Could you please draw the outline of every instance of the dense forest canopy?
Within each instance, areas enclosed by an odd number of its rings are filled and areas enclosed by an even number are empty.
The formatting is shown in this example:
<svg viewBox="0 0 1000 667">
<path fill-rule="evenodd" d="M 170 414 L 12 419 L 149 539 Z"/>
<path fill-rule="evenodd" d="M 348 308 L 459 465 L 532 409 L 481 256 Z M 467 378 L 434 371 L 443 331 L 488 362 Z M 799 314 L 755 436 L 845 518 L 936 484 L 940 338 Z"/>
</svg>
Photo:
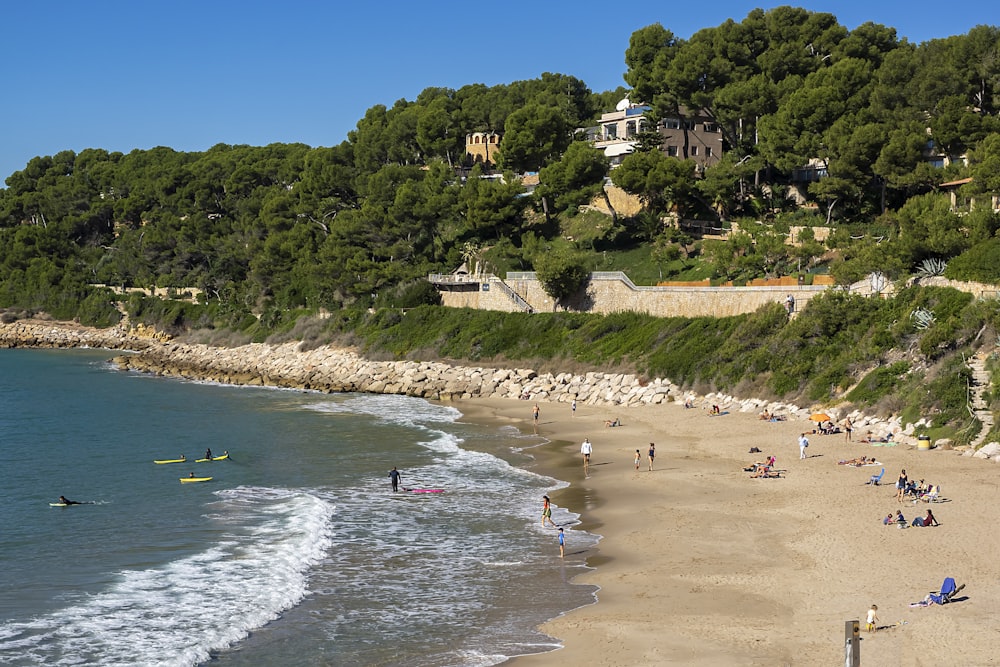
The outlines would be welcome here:
<svg viewBox="0 0 1000 667">
<path fill-rule="evenodd" d="M 930 259 L 956 262 L 970 278 L 965 253 L 987 256 L 1000 222 L 988 205 L 961 216 L 952 210 L 940 184 L 970 177 L 959 193 L 984 200 L 1000 190 L 1000 28 L 979 25 L 968 33 L 915 45 L 899 39 L 891 27 L 867 23 L 848 31 L 830 14 L 780 6 L 680 38 L 660 23 L 635 31 L 624 55 L 626 88 L 596 93 L 572 75 L 547 73 L 527 82 L 425 89 L 416 98 L 370 108 L 344 142 L 333 147 L 275 144 L 263 147 L 218 145 L 204 152 L 180 152 L 164 147 L 121 154 L 95 149 L 35 157 L 0 190 L 0 308 L 44 309 L 57 316 L 104 324 L 118 317 L 107 294 L 90 286 L 200 288 L 205 304 L 194 325 L 278 327 L 304 312 L 433 298 L 419 279 L 431 272 L 449 271 L 473 256 L 496 268 L 530 269 L 558 264 L 574 275 L 598 254 L 640 248 L 659 258 L 700 259 L 716 278 L 742 279 L 822 264 L 845 282 L 877 269 L 897 278 Z M 648 103 L 650 123 L 700 110 L 719 125 L 726 152 L 719 163 L 700 170 L 691 160 L 665 156 L 649 138 L 615 170 L 581 133 L 625 96 Z M 643 199 L 641 214 L 566 233 L 581 206 L 600 194 L 608 173 L 615 184 Z M 700 245 L 661 221 L 670 212 L 686 217 L 752 221 L 726 242 Z M 467 133 L 502 133 L 496 160 L 501 178 L 483 178 L 487 171 L 465 154 Z M 794 170 L 818 163 L 824 176 L 808 184 L 805 208 L 785 197 Z M 831 225 L 835 230 L 824 245 L 809 239 L 795 248 L 780 241 L 791 226 Z M 539 171 L 540 186 L 528 194 L 517 175 Z"/>
</svg>

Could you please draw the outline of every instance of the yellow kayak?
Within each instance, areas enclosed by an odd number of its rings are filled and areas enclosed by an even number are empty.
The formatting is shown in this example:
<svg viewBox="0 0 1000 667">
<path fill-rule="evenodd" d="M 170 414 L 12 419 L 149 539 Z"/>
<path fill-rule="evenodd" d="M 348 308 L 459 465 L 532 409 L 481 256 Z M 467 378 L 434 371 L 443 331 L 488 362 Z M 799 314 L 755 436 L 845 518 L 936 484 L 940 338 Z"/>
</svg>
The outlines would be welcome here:
<svg viewBox="0 0 1000 667">
<path fill-rule="evenodd" d="M 196 462 L 200 462 L 217 461 L 225 460 L 229 458 L 229 454 L 217 456 L 210 458 L 212 459 L 204 458 L 196 459 Z"/>
<path fill-rule="evenodd" d="M 188 460 L 185 458 L 178 458 L 180 459 L 160 460 L 154 460 L 154 464 L 163 464 L 182 463 Z"/>
<path fill-rule="evenodd" d="M 214 477 L 187 477 L 185 478 L 180 478 L 180 483 L 185 483 L 204 482 L 211 481 Z"/>
</svg>

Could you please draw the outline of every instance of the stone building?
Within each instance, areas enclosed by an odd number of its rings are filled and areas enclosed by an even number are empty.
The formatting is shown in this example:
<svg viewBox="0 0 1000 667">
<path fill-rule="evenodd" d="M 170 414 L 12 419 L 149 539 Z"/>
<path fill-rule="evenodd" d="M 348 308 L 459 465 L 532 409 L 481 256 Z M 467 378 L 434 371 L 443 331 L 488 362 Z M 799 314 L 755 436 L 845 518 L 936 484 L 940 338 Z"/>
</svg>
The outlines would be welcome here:
<svg viewBox="0 0 1000 667">
<path fill-rule="evenodd" d="M 474 132 L 466 135 L 466 154 L 471 157 L 474 162 L 481 163 L 485 166 L 491 167 L 496 164 L 496 155 L 502 135 L 499 133 L 490 131 L 488 132 Z"/>
<path fill-rule="evenodd" d="M 661 120 L 657 129 L 662 137 L 661 149 L 669 156 L 682 159 L 689 158 L 696 162 L 702 168 L 714 165 L 720 161 L 723 153 L 723 135 L 720 127 L 705 111 L 694 111 L 681 107 L 679 116 L 669 116 Z M 687 153 L 685 156 L 685 141 Z"/>
</svg>

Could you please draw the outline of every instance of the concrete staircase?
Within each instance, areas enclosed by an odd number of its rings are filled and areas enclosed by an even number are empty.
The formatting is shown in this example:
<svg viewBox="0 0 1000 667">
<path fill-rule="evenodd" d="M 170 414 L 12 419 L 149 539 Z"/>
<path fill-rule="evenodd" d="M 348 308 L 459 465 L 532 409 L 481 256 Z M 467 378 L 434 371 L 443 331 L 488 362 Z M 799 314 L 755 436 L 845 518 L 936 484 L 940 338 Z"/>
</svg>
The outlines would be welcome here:
<svg viewBox="0 0 1000 667">
<path fill-rule="evenodd" d="M 501 279 L 495 276 L 490 276 L 490 284 L 495 287 L 500 289 L 501 292 L 506 295 L 515 306 L 521 311 L 530 313 L 534 311 L 533 307 L 512 288 Z"/>
<path fill-rule="evenodd" d="M 991 387 L 991 373 L 985 369 L 987 355 L 981 351 L 967 359 L 966 363 L 973 375 L 969 385 L 969 407 L 971 414 L 981 423 L 981 429 L 979 433 L 970 443 L 975 449 L 981 446 L 994 425 L 994 417 L 983 397 L 984 393 Z"/>
</svg>

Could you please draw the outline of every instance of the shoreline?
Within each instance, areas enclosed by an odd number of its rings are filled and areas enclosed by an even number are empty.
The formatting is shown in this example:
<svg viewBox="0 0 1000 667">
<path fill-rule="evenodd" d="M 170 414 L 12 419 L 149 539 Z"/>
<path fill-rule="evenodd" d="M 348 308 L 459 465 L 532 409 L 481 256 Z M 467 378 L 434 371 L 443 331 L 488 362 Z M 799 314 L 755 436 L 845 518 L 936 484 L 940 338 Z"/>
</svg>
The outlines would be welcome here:
<svg viewBox="0 0 1000 667">
<path fill-rule="evenodd" d="M 581 514 L 580 528 L 602 536 L 593 550 L 575 554 L 569 529 L 566 558 L 583 558 L 594 568 L 571 582 L 598 586 L 598 604 L 580 607 L 545 623 L 539 628 L 562 644 L 556 651 L 513 657 L 504 664 L 526 667 L 580 661 L 586 664 L 771 665 L 824 665 L 843 661 L 844 622 L 863 619 L 869 605 L 878 603 L 883 631 L 862 635 L 862 656 L 873 664 L 991 664 L 1000 633 L 991 621 L 1000 608 L 1000 591 L 992 556 L 1000 542 L 990 528 L 1000 517 L 995 500 L 1000 483 L 994 470 L 951 452 L 847 442 L 843 435 L 811 436 L 810 457 L 800 461 L 796 438 L 803 423 L 759 421 L 755 415 L 735 413 L 719 417 L 673 405 L 616 410 L 625 425 L 606 429 L 607 408 L 582 405 L 572 417 L 568 406 L 543 403 L 538 433 L 551 441 L 540 446 L 532 470 L 570 483 L 552 495 L 553 503 Z M 518 401 L 471 400 L 454 403 L 470 419 L 519 424 L 522 431 L 532 433 L 530 406 Z M 942 486 L 949 501 L 932 505 L 896 502 L 893 484 L 900 467 Z M 911 608 L 947 576 L 966 584 L 965 597 L 947 606 Z M 931 507 L 943 525 L 927 530 L 882 526 L 880 518 L 899 508 L 910 521 Z M 787 473 L 782 479 L 751 479 L 742 467 L 771 453 Z M 584 476 L 578 444 L 586 436 L 595 443 L 590 477 Z M 837 464 L 838 459 L 876 455 L 882 466 L 857 468 Z M 651 440 L 658 446 L 654 472 L 648 472 L 644 444 Z M 880 487 L 865 483 L 884 466 L 887 471 Z M 639 472 L 632 460 L 637 446 L 643 456 Z"/>
<path fill-rule="evenodd" d="M 993 558 L 1000 544 L 993 528 L 1000 520 L 996 499 L 1000 481 L 994 468 L 944 449 L 922 451 L 906 440 L 890 448 L 846 441 L 844 435 L 810 435 L 809 459 L 799 460 L 796 436 L 812 426 L 795 406 L 786 422 L 757 420 L 759 402 L 711 401 L 730 406 L 726 415 L 709 416 L 704 408 L 686 409 L 677 399 L 622 405 L 608 389 L 581 401 L 574 417 L 567 402 L 540 395 L 531 400 L 454 391 L 425 397 L 455 406 L 471 420 L 511 424 L 530 433 L 532 404 L 542 407 L 537 433 L 550 441 L 533 451 L 533 470 L 570 484 L 551 495 L 554 503 L 581 515 L 579 527 L 602 536 L 595 549 L 576 553 L 568 530 L 567 556 L 596 567 L 572 582 L 599 586 L 598 603 L 579 608 L 544 623 L 540 629 L 560 642 L 557 651 L 511 658 L 507 663 L 521 666 L 557 664 L 573 658 L 588 664 L 781 665 L 822 665 L 843 661 L 844 620 L 860 619 L 871 604 L 878 604 L 885 631 L 863 636 L 862 653 L 873 664 L 991 664 L 1000 633 L 991 620 L 1000 612 L 1000 590 Z M 296 379 L 318 355 L 294 351 L 294 346 L 250 346 L 230 352 L 111 335 L 100 329 L 92 336 L 65 333 L 75 328 L 40 322 L 26 329 L 34 342 L 20 347 L 105 347 L 110 350 L 155 350 L 164 376 L 198 372 L 193 362 L 210 358 L 222 364 L 242 355 L 244 364 L 258 364 L 241 384 L 278 384 L 283 367 Z M 880 518 L 900 507 L 909 520 L 928 506 L 897 503 L 892 485 L 901 467 L 942 487 L 946 502 L 932 506 L 942 526 L 926 531 L 881 526 Z M 938 587 L 946 575 L 967 586 L 960 603 L 928 608 L 908 606 Z M 772 453 L 787 472 L 782 479 L 750 479 L 743 467 Z M 838 466 L 838 459 L 875 455 L 887 471 L 880 488 L 864 482 L 881 468 Z M 584 476 L 578 444 L 585 436 L 595 443 L 590 477 Z M 658 453 L 653 473 L 646 470 L 645 448 L 655 441 Z M 6 342 L 14 323 L 0 326 L 0 345 Z M 637 447 L 643 455 L 639 472 L 634 469 L 633 455 Z M 605 419 L 621 418 L 623 427 L 605 428 Z M 211 367 L 199 379 L 220 380 Z M 522 388 L 536 378 L 523 378 Z"/>
</svg>

